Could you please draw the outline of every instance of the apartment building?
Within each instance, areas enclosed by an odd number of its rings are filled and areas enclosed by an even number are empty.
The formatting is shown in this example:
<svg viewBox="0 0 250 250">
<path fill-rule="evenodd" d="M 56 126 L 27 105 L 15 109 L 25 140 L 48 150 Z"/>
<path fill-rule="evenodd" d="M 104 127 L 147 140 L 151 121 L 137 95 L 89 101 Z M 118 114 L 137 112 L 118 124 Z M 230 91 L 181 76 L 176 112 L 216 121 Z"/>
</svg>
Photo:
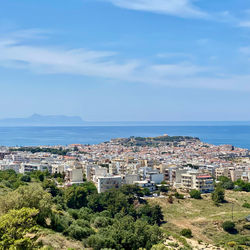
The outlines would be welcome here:
<svg viewBox="0 0 250 250">
<path fill-rule="evenodd" d="M 184 174 L 182 174 L 181 179 L 181 188 L 188 190 L 194 189 L 198 190 L 202 193 L 208 193 L 213 192 L 214 188 L 213 179 L 211 175 L 198 173 L 199 172 L 188 172 Z"/>
<path fill-rule="evenodd" d="M 66 172 L 66 174 L 65 178 L 66 182 L 70 185 L 76 184 L 80 184 L 83 183 L 83 169 L 81 168 L 76 168 L 74 169 L 68 168 Z"/>
<path fill-rule="evenodd" d="M 111 189 L 116 189 L 120 188 L 122 184 L 122 180 L 121 176 L 106 176 L 104 177 L 98 177 L 97 183 L 97 187 L 98 193 L 101 193 L 107 191 Z"/>
</svg>

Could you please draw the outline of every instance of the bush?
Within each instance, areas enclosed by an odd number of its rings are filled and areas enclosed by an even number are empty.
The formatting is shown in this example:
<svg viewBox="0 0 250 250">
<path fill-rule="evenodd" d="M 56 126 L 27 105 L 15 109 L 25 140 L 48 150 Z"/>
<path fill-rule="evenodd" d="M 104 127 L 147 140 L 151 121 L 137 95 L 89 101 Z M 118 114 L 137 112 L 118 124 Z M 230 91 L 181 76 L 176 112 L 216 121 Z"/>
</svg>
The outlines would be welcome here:
<svg viewBox="0 0 250 250">
<path fill-rule="evenodd" d="M 169 195 L 168 200 L 168 201 L 171 205 L 173 202 L 173 196 L 171 195 Z"/>
<path fill-rule="evenodd" d="M 226 221 L 222 224 L 222 228 L 225 229 L 223 230 L 229 233 L 233 233 L 235 230 L 235 223 L 231 221 Z"/>
<path fill-rule="evenodd" d="M 250 204 L 246 202 L 247 203 L 245 203 L 241 206 L 245 208 L 250 208 Z"/>
<path fill-rule="evenodd" d="M 94 250 L 99 250 L 105 248 L 113 249 L 117 249 L 117 245 L 114 239 L 113 239 L 109 237 L 103 237 L 102 235 L 96 234 L 94 235 L 92 235 L 86 240 L 87 246 L 91 246 Z"/>
<path fill-rule="evenodd" d="M 70 218 L 56 214 L 52 214 L 51 219 L 51 223 L 50 225 L 51 229 L 52 229 L 57 232 L 64 232 L 72 222 L 72 220 L 70 220 Z"/>
<path fill-rule="evenodd" d="M 181 235 L 187 238 L 191 238 L 192 236 L 192 231 L 189 229 L 184 229 L 180 232 L 181 234 Z"/>
<path fill-rule="evenodd" d="M 178 199 L 184 199 L 184 195 L 177 192 L 173 195 Z"/>
<path fill-rule="evenodd" d="M 229 247 L 235 247 L 236 246 L 236 242 L 234 241 L 229 242 L 227 243 Z"/>
<path fill-rule="evenodd" d="M 87 227 L 84 227 L 84 228 L 74 223 L 75 224 L 69 225 L 71 226 L 67 229 L 66 233 L 71 237 L 77 240 L 81 240 L 88 237 L 92 234 L 94 233 L 92 229 Z"/>
<path fill-rule="evenodd" d="M 197 190 L 191 190 L 190 193 L 189 192 L 191 198 L 197 199 L 201 199 L 201 192 Z"/>
<path fill-rule="evenodd" d="M 242 227 L 245 229 L 250 230 L 250 224 L 246 224 Z"/>
<path fill-rule="evenodd" d="M 99 216 L 97 217 L 96 217 L 93 223 L 93 225 L 95 228 L 99 228 L 106 227 L 111 224 L 111 219 L 105 217 L 101 217 Z"/>
<path fill-rule="evenodd" d="M 215 204 L 221 203 L 225 202 L 225 192 L 223 188 L 217 187 L 214 192 L 213 192 L 211 197 Z"/>
</svg>

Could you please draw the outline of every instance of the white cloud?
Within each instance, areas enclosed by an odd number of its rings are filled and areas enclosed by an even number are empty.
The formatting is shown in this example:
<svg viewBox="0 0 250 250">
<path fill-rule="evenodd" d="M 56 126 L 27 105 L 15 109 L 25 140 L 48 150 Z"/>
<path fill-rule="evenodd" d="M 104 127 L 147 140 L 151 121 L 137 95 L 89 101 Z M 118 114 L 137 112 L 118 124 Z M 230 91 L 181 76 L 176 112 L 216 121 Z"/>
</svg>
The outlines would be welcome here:
<svg viewBox="0 0 250 250">
<path fill-rule="evenodd" d="M 250 21 L 240 21 L 238 25 L 241 27 L 250 28 Z"/>
<path fill-rule="evenodd" d="M 26 39 L 5 38 L 0 40 L 0 67 L 16 68 L 24 70 L 29 70 L 35 73 L 44 74 L 65 74 L 95 77 L 102 79 L 111 79 L 120 82 L 133 82 L 168 86 L 184 88 L 207 88 L 218 89 L 241 90 L 250 91 L 250 76 L 220 76 L 216 75 L 215 70 L 207 67 L 203 67 L 195 65 L 189 62 L 181 62 L 173 64 L 168 63 L 162 64 L 158 63 L 146 63 L 145 61 L 136 59 L 123 62 L 118 53 L 107 51 L 98 51 L 82 49 L 68 49 L 64 48 L 29 45 Z M 241 50 L 246 53 L 250 50 L 246 48 Z"/>
<path fill-rule="evenodd" d="M 123 8 L 142 11 L 146 11 L 156 13 L 171 15 L 186 18 L 207 18 L 210 16 L 209 15 L 201 10 L 193 4 L 193 0 L 103 0 L 110 2 L 116 6 Z"/>
<path fill-rule="evenodd" d="M 156 55 L 159 58 L 182 58 L 193 59 L 194 57 L 194 55 L 186 53 L 176 52 L 177 53 L 172 52 L 170 53 L 160 53 Z"/>
<path fill-rule="evenodd" d="M 250 22 L 248 19 L 244 20 L 240 17 L 236 17 L 234 14 L 227 10 L 224 10 L 219 12 L 209 13 L 199 8 L 193 3 L 198 1 L 196 0 L 100 0 L 103 1 L 109 2 L 118 7 L 128 9 L 141 11 L 145 11 L 154 13 L 170 15 L 179 17 L 184 18 L 195 18 L 206 19 L 230 24 L 233 26 L 245 28 L 250 28 Z M 244 13 L 249 16 L 250 10 L 245 10 Z"/>
<path fill-rule="evenodd" d="M 23 68 L 34 71 L 38 73 L 57 74 L 72 74 L 90 76 L 109 77 L 113 78 L 125 76 L 137 66 L 137 63 L 132 61 L 124 64 L 114 62 L 112 59 L 114 52 L 97 51 L 93 51 L 81 49 L 73 50 L 61 49 L 46 47 L 42 47 L 27 45 L 21 45 L 13 40 L 4 40 L 0 42 L 0 64 L 3 66 Z"/>
</svg>

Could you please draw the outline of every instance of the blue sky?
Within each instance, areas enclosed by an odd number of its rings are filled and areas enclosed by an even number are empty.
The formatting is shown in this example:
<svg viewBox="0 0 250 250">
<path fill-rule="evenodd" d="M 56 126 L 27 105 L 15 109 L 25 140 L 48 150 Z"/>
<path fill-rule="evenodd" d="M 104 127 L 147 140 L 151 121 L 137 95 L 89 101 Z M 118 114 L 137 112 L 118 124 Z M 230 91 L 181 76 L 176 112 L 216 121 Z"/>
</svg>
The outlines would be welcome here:
<svg viewBox="0 0 250 250">
<path fill-rule="evenodd" d="M 171 121 L 250 120 L 250 2 L 245 0 L 229 0 L 225 1 L 211 0 L 70 0 L 45 0 L 41 1 L 27 0 L 0 1 L 0 103 L 1 107 L 0 118 L 29 116 L 34 113 L 49 114 L 80 115 L 84 120 L 93 121 Z"/>
</svg>

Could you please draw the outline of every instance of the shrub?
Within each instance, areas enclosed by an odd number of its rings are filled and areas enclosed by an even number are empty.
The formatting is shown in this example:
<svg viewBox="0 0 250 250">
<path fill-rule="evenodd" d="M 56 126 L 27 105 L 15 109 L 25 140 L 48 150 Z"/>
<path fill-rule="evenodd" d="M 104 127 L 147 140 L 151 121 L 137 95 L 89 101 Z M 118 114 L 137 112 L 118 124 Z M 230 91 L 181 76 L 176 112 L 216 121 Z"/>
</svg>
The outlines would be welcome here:
<svg viewBox="0 0 250 250">
<path fill-rule="evenodd" d="M 221 203 L 225 202 L 225 192 L 223 188 L 217 187 L 214 192 L 213 192 L 211 197 L 215 204 Z"/>
<path fill-rule="evenodd" d="M 168 242 L 168 246 L 175 248 L 175 249 L 179 247 L 179 244 L 174 242 L 170 242 L 169 244 Z"/>
<path fill-rule="evenodd" d="M 92 229 L 87 227 L 80 227 L 80 226 L 76 224 L 72 224 L 67 230 L 66 233 L 71 237 L 77 240 L 81 240 L 88 237 L 89 236 L 94 233 Z"/>
<path fill-rule="evenodd" d="M 97 217 L 96 217 L 93 223 L 93 225 L 95 228 L 99 228 L 106 227 L 111 224 L 111 219 L 105 217 L 101 217 L 99 216 Z"/>
<path fill-rule="evenodd" d="M 201 199 L 201 192 L 197 190 L 191 190 L 190 193 L 189 192 L 191 198 L 197 199 Z"/>
<path fill-rule="evenodd" d="M 231 221 L 226 221 L 222 224 L 222 228 L 224 229 L 224 231 L 231 233 L 235 231 L 235 223 Z"/>
<path fill-rule="evenodd" d="M 245 229 L 250 230 L 250 224 L 246 224 L 242 227 Z"/>
<path fill-rule="evenodd" d="M 245 236 L 241 237 L 238 239 L 237 240 L 238 245 L 243 245 L 250 246 L 250 236 Z"/>
<path fill-rule="evenodd" d="M 192 236 L 192 231 L 189 229 L 184 229 L 180 232 L 181 234 L 181 235 L 187 238 L 191 238 Z"/>
<path fill-rule="evenodd" d="M 236 246 L 236 242 L 234 241 L 229 242 L 227 243 L 229 247 L 235 247 Z"/>
<path fill-rule="evenodd" d="M 245 208 L 250 208 L 250 204 L 246 202 L 247 203 L 245 203 L 241 206 Z"/>
<path fill-rule="evenodd" d="M 90 225 L 89 221 L 82 219 L 78 219 L 74 221 L 74 225 L 75 224 L 81 227 L 90 227 Z"/>
<path fill-rule="evenodd" d="M 173 196 L 171 195 L 169 195 L 168 200 L 168 201 L 171 205 L 173 202 Z"/>
<path fill-rule="evenodd" d="M 50 226 L 54 231 L 59 232 L 64 232 L 69 226 L 73 221 L 71 220 L 72 219 L 66 216 L 63 216 L 56 214 L 53 213 L 51 216 L 51 222 Z"/>
<path fill-rule="evenodd" d="M 184 195 L 177 192 L 173 195 L 178 199 L 184 199 Z"/>
</svg>

